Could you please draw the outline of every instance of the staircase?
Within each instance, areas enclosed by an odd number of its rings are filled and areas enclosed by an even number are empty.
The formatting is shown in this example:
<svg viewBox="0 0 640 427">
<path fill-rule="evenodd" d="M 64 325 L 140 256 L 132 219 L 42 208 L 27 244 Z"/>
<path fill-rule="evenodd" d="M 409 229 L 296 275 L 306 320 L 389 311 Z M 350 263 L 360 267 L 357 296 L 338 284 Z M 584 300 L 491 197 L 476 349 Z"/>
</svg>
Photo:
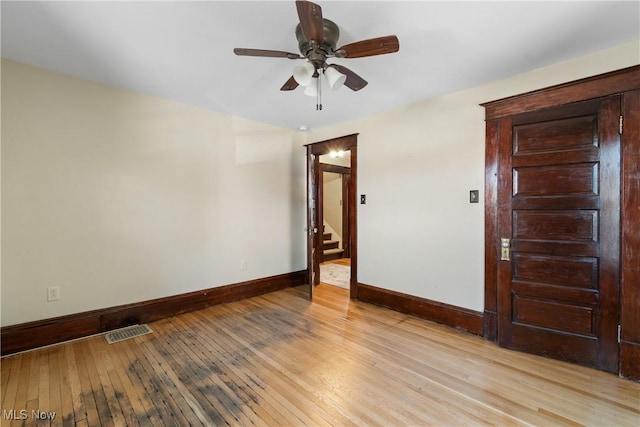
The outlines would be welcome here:
<svg viewBox="0 0 640 427">
<path fill-rule="evenodd" d="M 332 240 L 332 233 L 328 233 L 324 231 L 324 225 L 323 227 L 323 257 L 322 262 L 337 259 L 339 259 L 343 257 L 344 250 L 339 248 L 339 240 Z"/>
</svg>

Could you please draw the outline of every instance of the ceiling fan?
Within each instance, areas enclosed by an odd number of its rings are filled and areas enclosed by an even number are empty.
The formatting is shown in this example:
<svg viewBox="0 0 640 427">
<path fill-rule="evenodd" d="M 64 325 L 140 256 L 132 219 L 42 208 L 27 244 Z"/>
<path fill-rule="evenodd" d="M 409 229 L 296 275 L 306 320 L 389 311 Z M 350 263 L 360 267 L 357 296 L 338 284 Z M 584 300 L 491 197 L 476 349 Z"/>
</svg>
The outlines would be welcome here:
<svg viewBox="0 0 640 427">
<path fill-rule="evenodd" d="M 296 89 L 299 85 L 306 86 L 305 93 L 312 96 L 320 96 L 320 74 L 325 76 L 332 90 L 343 84 L 352 90 L 357 91 L 365 87 L 369 83 L 351 70 L 339 64 L 328 64 L 327 59 L 332 57 L 350 59 L 393 53 L 399 51 L 399 42 L 397 37 L 393 35 L 364 40 L 344 45 L 336 49 L 339 33 L 339 28 L 335 23 L 322 17 L 322 8 L 313 2 L 302 0 L 297 0 L 296 4 L 299 22 L 295 30 L 299 48 L 301 54 L 282 51 L 245 48 L 234 48 L 234 54 L 242 56 L 272 57 L 294 59 L 308 59 L 304 65 L 295 68 L 293 74 L 279 90 L 288 91 Z"/>
</svg>

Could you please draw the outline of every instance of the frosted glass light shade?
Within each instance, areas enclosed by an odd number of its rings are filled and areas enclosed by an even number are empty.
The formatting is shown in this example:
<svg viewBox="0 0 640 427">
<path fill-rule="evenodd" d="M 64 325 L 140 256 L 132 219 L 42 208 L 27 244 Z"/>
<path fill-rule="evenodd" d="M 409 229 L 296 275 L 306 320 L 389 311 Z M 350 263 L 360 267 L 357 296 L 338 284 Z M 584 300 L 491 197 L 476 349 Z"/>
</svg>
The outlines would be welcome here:
<svg viewBox="0 0 640 427">
<path fill-rule="evenodd" d="M 311 82 L 313 75 L 315 72 L 315 67 L 310 63 L 308 62 L 302 66 L 298 66 L 294 68 L 293 75 L 294 79 L 299 85 L 304 86 L 308 86 Z"/>
<path fill-rule="evenodd" d="M 311 81 L 306 87 L 304 91 L 305 95 L 313 97 L 317 96 L 318 92 L 318 86 L 319 82 L 318 77 L 316 77 L 311 79 Z"/>
<path fill-rule="evenodd" d="M 346 80 L 346 75 L 340 72 L 333 67 L 329 66 L 324 70 L 324 74 L 332 90 L 336 90 L 342 86 Z"/>
</svg>

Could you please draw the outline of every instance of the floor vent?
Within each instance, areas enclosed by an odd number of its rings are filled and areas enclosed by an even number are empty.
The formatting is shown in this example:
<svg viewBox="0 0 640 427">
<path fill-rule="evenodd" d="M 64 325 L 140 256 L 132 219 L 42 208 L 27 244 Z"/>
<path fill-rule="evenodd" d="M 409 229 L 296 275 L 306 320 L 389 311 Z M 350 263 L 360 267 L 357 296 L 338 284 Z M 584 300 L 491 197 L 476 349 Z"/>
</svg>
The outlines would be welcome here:
<svg viewBox="0 0 640 427">
<path fill-rule="evenodd" d="M 116 343 L 121 341 L 151 333 L 153 332 L 149 326 L 145 324 L 141 325 L 135 325 L 110 332 L 105 335 L 106 340 L 110 344 Z"/>
</svg>

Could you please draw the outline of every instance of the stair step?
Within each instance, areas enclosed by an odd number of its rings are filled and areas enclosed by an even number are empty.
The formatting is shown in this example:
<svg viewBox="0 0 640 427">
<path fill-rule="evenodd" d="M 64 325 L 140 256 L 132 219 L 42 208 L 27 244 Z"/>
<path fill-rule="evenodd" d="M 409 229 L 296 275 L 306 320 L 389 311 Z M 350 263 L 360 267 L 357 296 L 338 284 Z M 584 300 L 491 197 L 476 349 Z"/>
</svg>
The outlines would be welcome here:
<svg viewBox="0 0 640 427">
<path fill-rule="evenodd" d="M 335 248 L 337 249 L 332 249 L 324 250 L 323 253 L 323 261 L 333 260 L 335 259 L 339 259 L 343 257 L 344 250 L 343 249 Z"/>
<path fill-rule="evenodd" d="M 335 254 L 344 252 L 344 250 L 342 249 L 336 248 L 334 249 L 328 249 L 323 251 L 324 254 L 327 255 Z"/>
<path fill-rule="evenodd" d="M 326 239 L 323 243 L 323 250 L 326 250 L 335 249 L 339 247 L 339 241 L 333 241 L 329 240 L 328 242 Z"/>
<path fill-rule="evenodd" d="M 323 240 L 331 240 L 332 236 L 332 233 L 328 232 L 329 233 L 324 233 L 323 236 Z"/>
</svg>

